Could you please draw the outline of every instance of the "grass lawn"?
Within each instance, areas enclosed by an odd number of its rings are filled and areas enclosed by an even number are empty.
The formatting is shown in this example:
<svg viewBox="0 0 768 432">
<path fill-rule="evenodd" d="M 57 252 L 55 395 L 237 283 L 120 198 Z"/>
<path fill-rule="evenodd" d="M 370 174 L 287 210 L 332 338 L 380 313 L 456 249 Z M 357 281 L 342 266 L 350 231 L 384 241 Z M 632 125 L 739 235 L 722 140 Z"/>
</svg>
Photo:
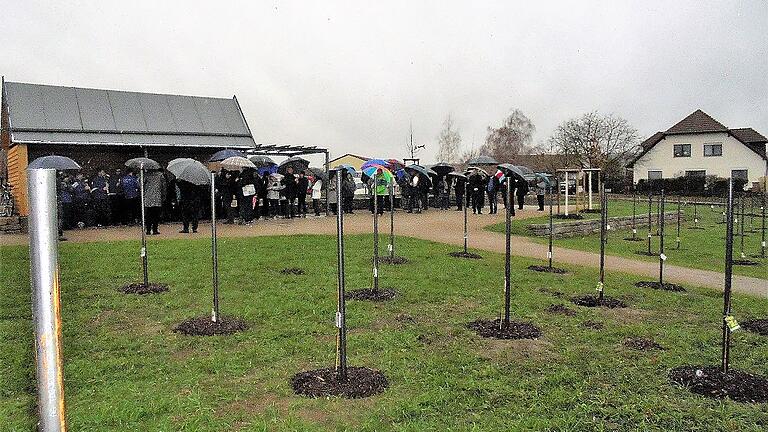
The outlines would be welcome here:
<svg viewBox="0 0 768 432">
<path fill-rule="evenodd" d="M 594 293 L 597 270 L 572 268 L 566 277 L 525 270 L 534 260 L 513 259 L 513 315 L 535 322 L 544 331 L 541 340 L 499 341 L 482 339 L 463 326 L 472 319 L 497 317 L 502 307 L 503 256 L 482 251 L 483 260 L 459 260 L 445 255 L 456 247 L 405 238 L 398 239 L 398 253 L 412 260 L 406 265 L 381 269 L 382 286 L 399 288 L 402 296 L 386 304 L 348 302 L 349 364 L 384 370 L 391 384 L 385 393 L 365 400 L 309 399 L 293 395 L 289 380 L 298 371 L 333 365 L 335 345 L 335 239 L 321 235 L 220 240 L 222 314 L 234 314 L 249 321 L 251 330 L 228 337 L 184 337 L 170 330 L 185 318 L 210 314 L 210 243 L 200 240 L 150 240 L 151 280 L 170 284 L 170 292 L 142 297 L 119 294 L 117 286 L 140 279 L 137 242 L 62 244 L 61 261 L 66 400 L 70 429 L 78 431 L 383 430 L 430 431 L 455 430 L 705 430 L 764 431 L 768 426 L 767 406 L 706 399 L 668 383 L 667 370 L 682 364 L 715 364 L 719 357 L 721 294 L 693 287 L 683 294 L 633 288 L 634 277 L 611 272 L 607 277 L 606 292 L 631 304 L 624 310 L 596 310 L 577 307 L 540 289 L 559 290 L 567 295 Z M 34 377 L 27 253 L 24 247 L 2 247 L 0 281 L 0 430 L 31 430 L 34 423 Z M 734 334 L 733 367 L 768 375 L 768 339 L 741 330 Z M 371 236 L 348 237 L 348 289 L 369 285 Z M 768 315 L 768 302 L 736 294 L 733 312 L 738 319 Z M 635 336 L 654 338 L 665 350 L 635 351 L 621 345 L 624 338 Z M 544 308 L 562 302 L 578 312 L 575 316 L 551 315 Z M 307 275 L 281 275 L 284 267 L 303 267 Z M 583 326 L 587 320 L 603 323 L 602 331 Z"/>
<path fill-rule="evenodd" d="M 689 229 L 694 226 L 693 219 L 693 206 L 683 207 L 687 219 L 681 223 L 681 249 L 676 249 L 676 222 L 667 221 L 665 225 L 665 253 L 668 257 L 667 264 L 723 272 L 724 268 L 725 240 L 725 224 L 719 224 L 722 218 L 721 207 L 698 206 L 697 211 L 699 222 L 698 226 L 706 228 L 702 230 Z M 606 249 L 607 254 L 627 257 L 647 261 L 658 262 L 658 257 L 637 254 L 638 251 L 647 251 L 647 200 L 644 206 L 638 205 L 637 236 L 645 240 L 644 242 L 630 242 L 622 239 L 632 236 L 631 229 L 609 231 Z M 744 250 L 749 259 L 762 263 L 758 266 L 734 266 L 734 274 L 768 279 L 768 260 L 748 256 L 760 252 L 760 218 L 745 219 L 745 230 L 749 231 L 750 223 L 755 232 L 747 232 L 744 241 Z M 599 234 L 555 239 L 556 247 L 599 252 Z M 547 223 L 548 215 L 531 219 L 512 221 L 512 234 L 527 236 L 541 243 L 547 243 L 547 237 L 536 237 L 526 227 L 533 223 Z M 609 203 L 609 216 L 632 215 L 632 202 L 614 200 Z M 734 259 L 740 259 L 740 239 L 737 235 L 734 244 Z M 504 223 L 489 225 L 488 230 L 504 233 L 505 228 Z M 658 253 L 659 237 L 653 235 L 651 252 Z M 677 205 L 675 200 L 664 207 L 666 212 L 676 211 Z M 656 230 L 655 205 L 653 220 L 653 234 Z M 585 217 L 597 218 L 600 214 L 585 214 Z M 737 226 L 733 229 L 738 233 Z"/>
</svg>

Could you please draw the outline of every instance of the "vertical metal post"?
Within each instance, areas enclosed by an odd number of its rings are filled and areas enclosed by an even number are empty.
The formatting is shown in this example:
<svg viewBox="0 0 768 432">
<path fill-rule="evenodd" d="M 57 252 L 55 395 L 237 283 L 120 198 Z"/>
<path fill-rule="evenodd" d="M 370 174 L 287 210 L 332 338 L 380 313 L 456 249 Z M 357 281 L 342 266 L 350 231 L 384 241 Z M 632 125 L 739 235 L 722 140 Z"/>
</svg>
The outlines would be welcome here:
<svg viewBox="0 0 768 432">
<path fill-rule="evenodd" d="M 512 191 L 513 190 L 512 185 L 513 179 L 511 175 L 506 180 L 508 205 L 506 206 L 505 221 L 505 277 L 504 281 L 505 299 L 504 326 L 509 326 L 510 322 L 510 312 L 511 290 L 510 282 L 511 274 L 511 213 L 510 209 L 514 204 L 512 200 L 513 196 Z"/>
<path fill-rule="evenodd" d="M 140 179 L 139 184 L 141 207 L 140 212 L 141 210 L 141 246 L 140 255 L 142 260 L 143 278 L 144 286 L 148 286 L 148 257 L 146 239 L 146 232 L 147 228 L 146 226 L 145 203 L 144 183 L 145 177 L 145 171 L 142 163 L 140 171 Z"/>
<path fill-rule="evenodd" d="M 604 288 L 605 266 L 605 251 L 606 235 L 607 213 L 607 201 L 605 197 L 605 193 L 604 186 L 601 185 L 600 192 L 601 209 L 600 213 L 601 215 L 600 238 L 600 264 L 599 279 L 600 277 L 599 286 L 599 301 L 602 302 L 604 297 Z"/>
<path fill-rule="evenodd" d="M 660 229 L 660 225 L 662 217 L 661 212 L 661 197 L 659 197 L 657 201 L 656 210 L 656 235 L 659 235 Z"/>
<path fill-rule="evenodd" d="M 763 201 L 761 207 L 761 258 L 765 258 L 766 254 L 766 207 L 768 204 L 766 198 L 768 195 L 764 190 L 763 195 Z"/>
<path fill-rule="evenodd" d="M 390 185 L 389 190 L 390 212 L 390 232 L 389 251 L 389 255 L 390 259 L 394 259 L 395 255 L 394 218 L 394 178 Z"/>
<path fill-rule="evenodd" d="M 373 185 L 372 191 L 373 195 L 373 200 L 374 216 L 373 220 L 374 230 L 374 236 L 373 245 L 374 249 L 373 266 L 373 290 L 378 293 L 379 283 L 379 278 L 378 274 L 379 266 L 379 251 L 378 242 L 379 238 L 378 227 L 378 198 L 376 193 L 377 185 L 377 172 L 374 172 L 372 177 Z"/>
<path fill-rule="evenodd" d="M 565 216 L 568 216 L 569 214 L 569 172 L 565 170 L 565 197 L 564 201 L 565 209 Z"/>
<path fill-rule="evenodd" d="M 742 192 L 739 199 L 740 209 L 739 229 L 740 239 L 740 255 L 743 260 L 746 256 L 744 252 L 744 246 L 745 230 L 744 232 L 745 224 L 745 206 L 744 204 L 745 200 L 745 196 L 744 192 Z"/>
<path fill-rule="evenodd" d="M 467 222 L 468 216 L 467 217 L 468 213 L 467 205 L 463 205 L 464 221 L 464 252 L 465 256 L 468 252 L 467 250 L 468 246 L 468 226 Z M 467 182 L 465 188 L 465 194 L 469 194 L 469 182 Z"/>
<path fill-rule="evenodd" d="M 553 230 L 553 210 L 551 192 L 551 186 L 552 185 L 548 186 L 549 208 L 549 229 L 548 252 L 548 265 L 551 269 L 553 265 L 553 235 L 554 237 Z"/>
<path fill-rule="evenodd" d="M 648 223 L 647 246 L 647 254 L 650 255 L 652 254 L 651 248 L 652 232 L 652 204 L 653 200 L 652 197 L 652 193 L 649 193 L 648 204 Z"/>
<path fill-rule="evenodd" d="M 592 171 L 588 171 L 588 179 L 584 179 L 588 181 L 588 210 L 592 210 L 593 206 L 592 187 Z"/>
<path fill-rule="evenodd" d="M 698 228 L 698 219 L 697 204 L 695 200 L 695 198 L 693 203 L 694 209 L 694 228 Z"/>
<path fill-rule="evenodd" d="M 346 381 L 347 377 L 346 336 L 345 288 L 345 273 L 343 227 L 343 212 L 340 208 L 337 212 L 337 263 L 338 267 L 337 288 L 337 310 L 336 325 L 338 329 L 337 340 L 337 355 L 336 370 L 340 380 Z M 336 191 L 340 191 L 342 187 L 341 171 L 337 171 L 336 178 Z"/>
<path fill-rule="evenodd" d="M 726 210 L 727 215 L 726 220 L 725 270 L 724 289 L 724 298 L 722 329 L 722 345 L 721 368 L 723 373 L 727 373 L 729 367 L 730 345 L 730 331 L 726 319 L 731 313 L 731 303 L 732 271 L 733 261 L 732 257 L 733 251 L 733 180 L 729 177 L 729 183 L 728 196 Z"/>
<path fill-rule="evenodd" d="M 681 197 L 682 196 L 678 195 L 677 206 L 677 214 L 676 241 L 677 249 L 680 249 L 681 241 L 681 236 L 680 238 L 681 230 Z"/>
<path fill-rule="evenodd" d="M 663 215 L 659 221 L 659 288 L 663 288 L 663 270 L 665 257 L 664 250 L 664 237 L 665 219 Z M 665 196 L 664 189 L 661 189 L 661 192 L 659 200 L 659 206 L 662 216 L 664 212 L 665 200 Z"/>
<path fill-rule="evenodd" d="M 637 195 L 635 189 L 633 185 L 633 198 L 632 196 L 633 202 L 632 224 L 632 240 L 635 240 L 637 231 L 636 226 L 636 213 Z"/>
<path fill-rule="evenodd" d="M 558 216 L 561 212 L 560 207 L 560 194 L 559 179 L 559 175 L 556 175 L 555 178 L 555 185 L 557 189 L 557 212 Z"/>
<path fill-rule="evenodd" d="M 43 432 L 66 431 L 61 348 L 62 333 L 58 255 L 58 223 L 56 189 L 56 171 L 52 169 L 29 169 L 28 173 L 29 219 L 29 236 L 30 276 L 32 295 L 32 313 L 34 322 L 37 396 L 39 430 Z"/>
<path fill-rule="evenodd" d="M 211 319 L 214 323 L 220 319 L 219 300 L 218 260 L 217 245 L 216 209 L 215 184 L 215 173 L 211 171 L 211 241 L 212 263 L 212 274 L 213 296 L 213 309 Z"/>
<path fill-rule="evenodd" d="M 325 169 L 326 177 L 325 177 L 328 181 L 324 182 L 324 187 L 326 196 L 325 207 L 325 212 L 326 216 L 329 216 L 330 208 L 329 186 L 330 176 L 329 156 L 329 152 L 325 150 Z M 339 205 L 337 202 L 337 206 Z M 338 196 L 337 199 L 338 202 Z"/>
</svg>

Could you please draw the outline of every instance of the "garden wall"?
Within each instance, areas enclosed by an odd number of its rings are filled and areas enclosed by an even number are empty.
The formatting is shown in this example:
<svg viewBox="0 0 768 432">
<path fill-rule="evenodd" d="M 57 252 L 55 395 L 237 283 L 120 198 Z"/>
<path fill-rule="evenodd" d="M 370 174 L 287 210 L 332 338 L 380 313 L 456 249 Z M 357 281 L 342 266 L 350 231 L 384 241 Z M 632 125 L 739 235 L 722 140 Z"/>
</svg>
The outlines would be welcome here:
<svg viewBox="0 0 768 432">
<path fill-rule="evenodd" d="M 590 220 L 581 220 L 562 222 L 553 222 L 553 232 L 556 237 L 570 237 L 600 233 L 600 219 L 592 219 Z M 626 229 L 631 228 L 632 224 L 632 216 L 608 217 L 608 224 L 611 230 Z M 526 227 L 536 236 L 546 236 L 550 233 L 548 224 L 531 224 Z M 645 219 L 641 213 L 636 216 L 636 226 L 640 235 L 642 235 L 643 229 L 647 229 L 647 214 Z M 673 224 L 677 221 L 677 211 L 665 213 L 665 220 Z M 653 223 L 656 224 L 656 216 L 654 213 L 653 218 Z M 684 220 L 684 215 L 681 210 L 681 220 Z M 674 230 L 674 225 L 666 227 Z"/>
<path fill-rule="evenodd" d="M 17 216 L 13 216 L 11 217 L 0 217 L 0 235 L 5 234 L 18 234 L 27 232 L 27 220 L 25 217 Z"/>
</svg>

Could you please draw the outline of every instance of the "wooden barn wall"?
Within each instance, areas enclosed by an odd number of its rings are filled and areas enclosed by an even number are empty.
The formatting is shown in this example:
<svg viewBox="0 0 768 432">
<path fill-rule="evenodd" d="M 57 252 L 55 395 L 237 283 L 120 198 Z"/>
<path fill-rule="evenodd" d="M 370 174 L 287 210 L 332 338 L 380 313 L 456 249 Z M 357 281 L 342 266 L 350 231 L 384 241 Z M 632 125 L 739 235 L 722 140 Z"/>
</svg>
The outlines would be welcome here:
<svg viewBox="0 0 768 432">
<path fill-rule="evenodd" d="M 26 168 L 28 164 L 28 150 L 26 145 L 20 144 L 12 146 L 8 150 L 7 156 L 8 170 L 8 180 L 11 186 L 11 190 L 15 201 L 16 210 L 21 216 L 28 216 L 27 185 L 27 179 Z"/>
</svg>

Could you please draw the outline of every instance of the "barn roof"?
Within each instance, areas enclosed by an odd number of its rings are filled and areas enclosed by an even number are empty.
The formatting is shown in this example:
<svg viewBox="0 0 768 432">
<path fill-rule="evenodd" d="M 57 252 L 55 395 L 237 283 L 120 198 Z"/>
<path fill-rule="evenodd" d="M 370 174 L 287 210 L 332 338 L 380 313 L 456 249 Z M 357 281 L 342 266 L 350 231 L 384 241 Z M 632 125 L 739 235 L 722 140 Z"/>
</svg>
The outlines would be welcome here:
<svg viewBox="0 0 768 432">
<path fill-rule="evenodd" d="M 146 146 L 168 146 L 213 147 L 251 149 L 256 145 L 236 98 L 214 98 L 69 87 L 10 82 L 3 82 L 3 97 L 7 103 L 11 141 L 18 143 L 70 144 L 74 145 L 95 144 Z"/>
</svg>

